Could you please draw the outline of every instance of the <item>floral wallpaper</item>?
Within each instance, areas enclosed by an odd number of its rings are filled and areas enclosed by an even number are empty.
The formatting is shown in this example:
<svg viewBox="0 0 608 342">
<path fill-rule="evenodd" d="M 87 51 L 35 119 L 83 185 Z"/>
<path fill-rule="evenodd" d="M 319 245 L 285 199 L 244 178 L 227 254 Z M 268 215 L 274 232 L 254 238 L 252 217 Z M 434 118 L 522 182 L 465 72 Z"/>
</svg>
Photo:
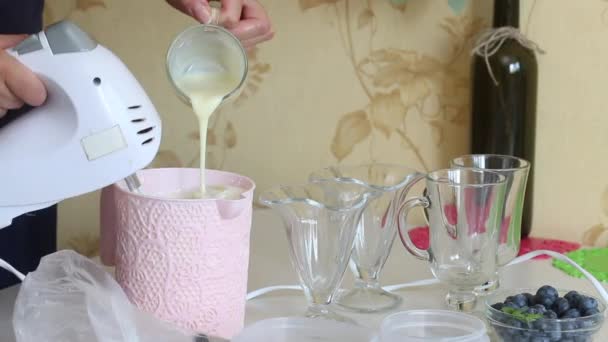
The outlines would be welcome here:
<svg viewBox="0 0 608 342">
<path fill-rule="evenodd" d="M 436 24 L 452 38 L 449 48 L 450 53 L 444 60 L 412 50 L 390 48 L 374 48 L 374 39 L 377 32 L 377 26 L 382 24 L 370 0 L 365 1 L 366 6 L 356 14 L 350 0 L 299 0 L 299 6 L 302 11 L 316 10 L 323 6 L 329 7 L 335 14 L 335 19 L 338 23 L 341 43 L 347 55 L 347 62 L 351 64 L 360 86 L 369 100 L 365 106 L 341 115 L 328 148 L 339 163 L 352 153 L 353 149 L 366 142 L 368 146 L 368 160 L 376 160 L 374 150 L 378 147 L 373 143 L 382 136 L 387 139 L 394 135 L 400 139 L 395 143 L 402 149 L 411 151 L 421 169 L 428 171 L 429 167 L 418 146 L 407 130 L 406 117 L 409 113 L 422 119 L 431 131 L 436 146 L 443 144 L 443 132 L 447 124 L 463 125 L 467 123 L 469 73 L 467 63 L 471 40 L 484 26 L 482 19 L 466 15 L 445 17 Z M 213 118 L 207 140 L 209 159 L 207 167 L 220 169 L 224 166 L 225 156 L 237 143 L 237 134 L 231 121 L 224 118 L 221 109 Z M 264 78 L 271 70 L 271 64 L 258 61 L 256 48 L 250 56 L 251 67 L 248 83 L 244 93 L 236 101 L 236 106 L 241 105 L 262 86 Z M 186 161 L 182 161 L 173 150 L 161 150 L 153 166 L 182 166 L 195 167 L 199 165 L 198 151 Z M 465 10 L 466 1 L 452 1 L 446 1 L 456 14 Z M 405 0 L 388 0 L 394 9 L 404 12 L 407 8 Z M 198 133 L 194 131 L 187 135 L 193 141 L 199 141 Z M 357 56 L 357 45 L 365 45 L 362 56 Z M 365 37 L 353 38 L 355 30 L 364 32 Z"/>
<path fill-rule="evenodd" d="M 491 22 L 491 0 L 446 0 L 436 1 L 402 0 L 261 0 L 273 19 L 276 35 L 273 41 L 261 45 L 250 53 L 250 71 L 246 87 L 238 99 L 224 105 L 212 118 L 207 137 L 207 167 L 237 172 L 252 177 L 260 191 L 277 183 L 302 181 L 314 169 L 337 163 L 354 163 L 374 161 L 401 163 L 425 171 L 447 166 L 447 160 L 468 151 L 470 49 L 475 36 Z M 544 1 L 522 1 L 522 28 L 526 34 L 541 45 L 548 53 L 538 57 L 540 69 L 539 85 L 534 235 L 554 237 L 608 245 L 608 190 L 598 188 L 598 180 L 605 179 L 608 162 L 594 156 L 608 147 L 608 119 L 601 110 L 603 105 L 600 85 L 608 82 L 608 71 L 603 62 L 608 59 L 608 48 L 602 44 L 608 31 L 608 4 L 606 0 L 589 0 L 588 5 L 572 12 L 568 0 Z M 164 54 L 174 36 L 193 23 L 191 19 L 170 9 L 163 0 L 46 0 L 45 24 L 65 18 L 74 20 L 123 59 L 146 89 L 163 118 L 164 134 L 160 152 L 151 167 L 173 166 L 198 167 L 199 137 L 191 110 L 175 96 L 164 72 Z M 62 202 L 60 209 L 59 245 L 90 255 L 97 253 L 98 225 L 98 192 Z M 572 160 L 596 167 L 584 169 Z M 576 67 L 569 67 L 565 60 L 576 61 Z M 585 174 L 567 182 L 563 180 Z"/>
<path fill-rule="evenodd" d="M 375 152 L 374 140 L 383 137 L 389 139 L 394 133 L 399 139 L 398 144 L 402 149 L 411 151 L 421 169 L 429 172 L 429 164 L 421 153 L 417 143 L 408 132 L 406 121 L 407 115 L 419 115 L 427 129 L 431 129 L 435 145 L 439 146 L 444 143 L 443 132 L 447 123 L 462 125 L 466 123 L 469 103 L 467 53 L 470 49 L 471 38 L 482 28 L 483 22 L 480 18 L 473 18 L 469 16 L 447 17 L 440 20 L 437 25 L 452 37 L 448 55 L 442 61 L 436 57 L 412 50 L 389 48 L 373 49 L 376 16 L 370 1 L 367 1 L 367 7 L 357 15 L 356 27 L 349 23 L 356 17 L 349 10 L 349 1 L 345 0 L 344 11 L 339 10 L 337 2 L 332 2 L 330 6 L 336 7 L 336 16 L 338 21 L 343 21 L 346 32 L 341 32 L 342 43 L 345 47 L 354 72 L 369 101 L 363 108 L 358 108 L 341 116 L 335 129 L 330 148 L 333 155 L 339 162 L 351 154 L 353 149 L 364 141 L 369 140 L 369 160 L 375 160 Z M 361 58 L 357 58 L 351 30 L 366 30 L 369 37 L 368 49 Z M 405 7 L 398 2 L 392 1 L 393 5 L 403 11 Z"/>
</svg>

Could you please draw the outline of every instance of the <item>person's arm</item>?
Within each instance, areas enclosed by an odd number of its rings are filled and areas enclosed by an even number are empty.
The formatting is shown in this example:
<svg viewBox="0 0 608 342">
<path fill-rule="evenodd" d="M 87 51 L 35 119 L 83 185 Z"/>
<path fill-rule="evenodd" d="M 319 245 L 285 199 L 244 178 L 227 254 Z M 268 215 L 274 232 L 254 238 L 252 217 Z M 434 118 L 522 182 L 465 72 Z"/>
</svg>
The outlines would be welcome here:
<svg viewBox="0 0 608 342">
<path fill-rule="evenodd" d="M 272 39 L 274 34 L 270 20 L 263 6 L 256 0 L 221 0 L 222 7 L 219 21 L 222 26 L 229 30 L 240 39 L 245 48 L 250 49 L 262 42 Z M 198 21 L 202 23 L 209 23 L 211 11 L 208 0 L 166 0 L 170 5 L 184 13 L 191 16 Z"/>
<path fill-rule="evenodd" d="M 26 35 L 0 35 L 0 118 L 4 116 L 9 109 L 17 109 L 26 104 L 33 106 L 40 106 L 46 99 L 46 88 L 40 79 L 30 70 L 16 59 L 7 53 L 5 50 L 16 45 L 26 37 Z"/>
</svg>

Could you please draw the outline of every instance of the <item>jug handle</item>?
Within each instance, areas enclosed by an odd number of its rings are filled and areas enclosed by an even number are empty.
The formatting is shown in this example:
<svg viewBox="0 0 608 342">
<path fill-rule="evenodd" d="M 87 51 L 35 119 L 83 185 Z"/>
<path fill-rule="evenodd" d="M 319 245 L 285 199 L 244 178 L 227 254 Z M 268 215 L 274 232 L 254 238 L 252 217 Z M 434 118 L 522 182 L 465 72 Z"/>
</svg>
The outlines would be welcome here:
<svg viewBox="0 0 608 342">
<path fill-rule="evenodd" d="M 423 260 L 430 261 L 431 257 L 429 251 L 420 249 L 414 244 L 409 235 L 409 230 L 403 231 L 407 225 L 407 219 L 408 215 L 412 209 L 418 206 L 425 208 L 425 209 L 430 207 L 430 201 L 425 197 L 415 197 L 407 200 L 399 207 L 397 226 L 399 235 L 402 243 L 408 252 L 417 258 Z"/>
</svg>

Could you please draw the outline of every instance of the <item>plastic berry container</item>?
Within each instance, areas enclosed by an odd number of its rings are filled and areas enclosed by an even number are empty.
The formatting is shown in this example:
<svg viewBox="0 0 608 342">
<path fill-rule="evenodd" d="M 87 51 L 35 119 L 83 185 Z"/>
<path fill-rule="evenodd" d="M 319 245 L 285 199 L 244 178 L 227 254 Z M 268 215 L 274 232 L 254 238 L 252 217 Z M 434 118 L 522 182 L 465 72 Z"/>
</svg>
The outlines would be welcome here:
<svg viewBox="0 0 608 342">
<path fill-rule="evenodd" d="M 567 309 L 563 306 L 559 308 L 555 298 L 544 305 L 552 303 L 547 310 L 556 313 L 557 317 L 549 312 L 543 313 L 529 309 L 543 302 L 543 296 L 536 296 L 538 288 L 522 288 L 510 290 L 500 290 L 486 299 L 485 304 L 486 317 L 489 325 L 496 334 L 500 341 L 509 342 L 514 341 L 544 341 L 548 342 L 569 341 L 594 341 L 594 335 L 600 330 L 605 318 L 606 305 L 600 299 L 584 293 L 578 292 L 578 301 L 564 298 L 569 291 L 557 289 L 558 298 L 562 298 L 568 302 Z M 586 311 L 585 304 L 576 304 L 584 301 L 580 298 L 591 302 L 597 308 L 592 311 Z M 573 309 L 580 313 L 580 317 L 569 318 L 575 314 L 565 314 L 569 309 Z M 528 295 L 526 306 L 519 295 L 531 294 L 533 298 Z M 495 303 L 502 303 L 500 306 Z"/>
</svg>

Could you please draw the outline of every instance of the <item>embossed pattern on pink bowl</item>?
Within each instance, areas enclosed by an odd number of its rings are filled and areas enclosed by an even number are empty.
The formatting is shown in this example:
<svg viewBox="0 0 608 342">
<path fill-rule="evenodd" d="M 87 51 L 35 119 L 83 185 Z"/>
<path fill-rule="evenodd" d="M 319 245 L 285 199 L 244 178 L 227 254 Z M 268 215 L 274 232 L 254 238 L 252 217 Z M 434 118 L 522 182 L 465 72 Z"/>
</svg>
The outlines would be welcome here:
<svg viewBox="0 0 608 342">
<path fill-rule="evenodd" d="M 246 190 L 240 200 L 192 199 L 188 200 L 163 198 L 163 193 L 173 193 L 177 190 L 196 190 L 200 183 L 199 169 L 167 168 L 163 169 L 148 169 L 137 172 L 142 184 L 141 194 L 130 193 L 123 182 L 116 183 L 102 192 L 101 246 L 102 262 L 115 266 L 116 279 L 125 291 L 128 297 L 137 307 L 162 319 L 184 328 L 228 339 L 232 338 L 242 330 L 244 323 L 249 257 L 249 248 L 253 195 L 255 184 L 248 178 L 230 172 L 206 170 L 207 183 L 211 185 L 236 185 Z"/>
</svg>

